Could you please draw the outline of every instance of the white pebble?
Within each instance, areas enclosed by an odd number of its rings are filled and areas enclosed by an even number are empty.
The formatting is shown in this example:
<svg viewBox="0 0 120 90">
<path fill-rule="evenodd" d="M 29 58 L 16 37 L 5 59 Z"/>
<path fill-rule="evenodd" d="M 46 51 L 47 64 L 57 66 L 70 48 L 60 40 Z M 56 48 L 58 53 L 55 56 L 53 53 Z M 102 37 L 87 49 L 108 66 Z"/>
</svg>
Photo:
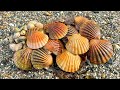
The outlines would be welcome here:
<svg viewBox="0 0 120 90">
<path fill-rule="evenodd" d="M 27 29 L 31 29 L 35 27 L 34 24 L 30 23 L 27 25 Z"/>
<path fill-rule="evenodd" d="M 34 25 L 38 22 L 35 20 L 31 21 L 27 24 L 29 24 L 30 23 Z"/>
<path fill-rule="evenodd" d="M 25 35 L 26 33 L 25 29 L 24 31 L 23 29 L 20 33 L 20 35 Z"/>
<path fill-rule="evenodd" d="M 17 44 L 11 43 L 13 44 L 9 44 L 10 49 L 13 51 L 17 51 L 21 49 L 22 47 L 22 43 Z"/>
<path fill-rule="evenodd" d="M 36 27 L 43 28 L 43 24 L 39 22 L 35 24 Z"/>
<path fill-rule="evenodd" d="M 15 39 L 19 37 L 20 37 L 20 33 L 18 31 L 16 34 L 15 32 L 13 38 Z"/>
<path fill-rule="evenodd" d="M 8 24 L 13 27 L 14 27 L 14 24 L 12 23 Z"/>
</svg>

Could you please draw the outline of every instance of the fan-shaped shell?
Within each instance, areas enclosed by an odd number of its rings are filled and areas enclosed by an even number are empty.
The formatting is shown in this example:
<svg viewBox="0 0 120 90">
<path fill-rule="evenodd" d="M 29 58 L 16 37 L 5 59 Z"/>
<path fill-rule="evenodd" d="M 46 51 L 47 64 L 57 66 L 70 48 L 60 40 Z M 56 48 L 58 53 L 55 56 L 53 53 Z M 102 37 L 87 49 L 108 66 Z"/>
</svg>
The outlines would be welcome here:
<svg viewBox="0 0 120 90">
<path fill-rule="evenodd" d="M 43 27 L 46 29 L 49 29 L 47 30 L 49 34 L 49 36 L 52 40 L 53 39 L 60 39 L 64 37 L 67 33 L 68 32 L 68 28 L 64 23 L 58 22 L 54 22 L 52 23 Z"/>
<path fill-rule="evenodd" d="M 80 59 L 79 55 L 75 55 L 71 53 L 66 50 L 61 53 L 63 54 L 58 55 L 56 58 L 56 62 L 59 68 L 60 68 L 64 71 L 69 72 L 74 72 L 78 70 L 80 66 L 81 61 L 81 57 Z"/>
<path fill-rule="evenodd" d="M 85 17 L 81 16 L 76 16 L 74 19 L 76 29 L 79 30 L 80 29 L 82 24 L 83 24 L 87 21 L 89 20 Z"/>
<path fill-rule="evenodd" d="M 45 49 L 41 48 L 38 49 L 34 50 L 33 51 L 31 57 L 31 62 L 34 68 L 37 69 L 41 69 L 45 67 L 50 67 L 48 66 L 52 65 L 53 61 L 52 55 L 48 54 L 48 53 Z"/>
<path fill-rule="evenodd" d="M 44 47 L 46 49 L 50 51 L 56 55 L 60 54 L 61 52 L 62 54 L 63 46 L 63 45 L 61 41 L 56 39 L 57 40 L 53 39 L 55 40 L 49 39 L 47 43 Z"/>
<path fill-rule="evenodd" d="M 84 37 L 79 34 L 73 34 L 72 36 L 68 37 L 68 42 L 66 44 L 66 49 L 70 52 L 74 54 L 82 54 L 86 53 L 89 49 L 89 40 L 88 39 Z"/>
<path fill-rule="evenodd" d="M 111 44 L 108 40 L 102 40 L 92 39 L 90 42 L 90 47 L 88 55 L 88 57 L 91 63 L 97 64 L 101 64 L 105 63 L 112 57 L 113 53 L 113 48 Z"/>
<path fill-rule="evenodd" d="M 100 39 L 101 34 L 100 33 L 100 28 L 96 22 L 92 20 L 89 20 L 83 24 L 80 29 L 80 34 L 85 37 L 89 39 L 89 40 L 94 39 Z"/>
<path fill-rule="evenodd" d="M 47 35 L 42 32 L 38 31 L 40 29 L 37 28 L 35 28 L 31 30 L 28 30 L 27 35 L 27 45 L 29 48 L 36 49 L 43 47 L 48 41 L 48 39 L 49 39 Z"/>
<path fill-rule="evenodd" d="M 67 24 L 68 28 L 68 31 L 66 35 L 67 36 L 71 36 L 73 34 L 78 34 L 78 32 L 74 26 L 68 25 Z"/>
<path fill-rule="evenodd" d="M 16 52 L 14 54 L 13 60 L 16 66 L 21 69 L 24 70 L 28 70 L 32 69 L 32 64 L 31 63 L 30 56 L 32 52 L 32 49 L 31 49 L 27 47 L 28 48 L 26 48 L 19 50 Z"/>
</svg>

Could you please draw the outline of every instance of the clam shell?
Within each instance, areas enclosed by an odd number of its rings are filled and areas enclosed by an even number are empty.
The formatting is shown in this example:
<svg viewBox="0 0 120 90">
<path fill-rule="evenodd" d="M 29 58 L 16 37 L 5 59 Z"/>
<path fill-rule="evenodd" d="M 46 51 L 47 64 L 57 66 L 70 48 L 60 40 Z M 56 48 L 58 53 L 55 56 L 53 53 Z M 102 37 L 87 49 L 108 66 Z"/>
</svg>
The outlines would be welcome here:
<svg viewBox="0 0 120 90">
<path fill-rule="evenodd" d="M 80 34 L 85 37 L 89 39 L 89 40 L 94 39 L 100 39 L 101 35 L 100 32 L 100 28 L 96 22 L 92 20 L 89 20 L 83 24 L 80 29 Z"/>
<path fill-rule="evenodd" d="M 48 66 L 52 65 L 53 61 L 52 55 L 48 54 L 48 53 L 45 49 L 41 48 L 38 49 L 34 50 L 33 51 L 31 57 L 31 62 L 34 68 L 37 69 L 41 69 L 45 67 L 50 67 Z"/>
<path fill-rule="evenodd" d="M 78 32 L 74 26 L 68 25 L 67 24 L 68 28 L 68 31 L 66 35 L 67 36 L 71 36 L 73 34 L 78 34 Z"/>
<path fill-rule="evenodd" d="M 52 39 L 60 39 L 64 37 L 67 33 L 68 31 L 68 27 L 64 24 L 60 22 L 54 22 L 52 23 L 48 25 L 46 25 L 45 29 L 46 27 L 49 34 L 49 37 Z"/>
<path fill-rule="evenodd" d="M 66 44 L 66 49 L 70 52 L 74 54 L 82 54 L 86 53 L 89 49 L 89 40 L 88 39 L 84 37 L 79 34 L 73 34 L 72 36 L 68 37 L 68 42 Z"/>
<path fill-rule="evenodd" d="M 59 68 L 60 68 L 64 71 L 69 72 L 73 72 L 77 71 L 80 67 L 81 59 L 79 56 L 80 55 L 75 55 L 71 53 L 66 50 L 63 52 L 61 53 L 63 54 L 58 55 L 56 58 L 56 62 Z"/>
<path fill-rule="evenodd" d="M 113 54 L 113 49 L 112 45 L 108 40 L 104 40 L 92 39 L 90 42 L 90 47 L 88 55 L 88 57 L 91 63 L 98 64 L 103 64 L 109 61 L 110 57 L 111 58 Z"/>
<path fill-rule="evenodd" d="M 61 41 L 59 40 L 57 40 L 53 39 L 55 40 L 49 39 L 47 43 L 44 47 L 46 49 L 50 51 L 56 55 L 60 54 L 61 52 L 62 54 L 63 46 L 63 45 Z"/>
<path fill-rule="evenodd" d="M 31 70 L 32 68 L 31 59 L 30 61 L 30 56 L 32 52 L 32 49 L 31 49 L 27 47 L 27 48 L 22 49 L 17 51 L 17 52 L 14 53 L 13 60 L 16 66 L 21 69 L 24 70 Z"/>
<path fill-rule="evenodd" d="M 49 39 L 47 35 L 42 32 L 38 31 L 39 29 L 34 28 L 33 30 L 28 30 L 27 35 L 27 45 L 29 48 L 36 49 L 43 47 L 48 41 L 48 39 Z"/>
<path fill-rule="evenodd" d="M 89 20 L 85 17 L 81 16 L 76 16 L 74 19 L 76 29 L 79 30 L 82 24 L 83 24 L 87 21 Z"/>
</svg>

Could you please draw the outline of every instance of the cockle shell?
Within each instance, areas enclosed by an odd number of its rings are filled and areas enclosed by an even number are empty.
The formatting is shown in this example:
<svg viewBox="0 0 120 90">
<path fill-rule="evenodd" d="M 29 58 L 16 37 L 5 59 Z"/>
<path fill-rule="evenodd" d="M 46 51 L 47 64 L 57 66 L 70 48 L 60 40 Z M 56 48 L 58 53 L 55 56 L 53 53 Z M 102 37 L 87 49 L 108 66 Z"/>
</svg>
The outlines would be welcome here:
<svg viewBox="0 0 120 90">
<path fill-rule="evenodd" d="M 56 57 L 56 62 L 59 68 L 60 68 L 64 71 L 69 72 L 73 72 L 77 71 L 80 67 L 81 59 L 79 56 L 80 55 L 75 55 L 66 50 L 64 50 L 61 54 Z"/>
<path fill-rule="evenodd" d="M 89 20 L 85 17 L 81 16 L 76 16 L 74 19 L 76 29 L 79 30 L 81 28 L 82 24 L 83 24 L 87 21 Z"/>
<path fill-rule="evenodd" d="M 112 45 L 108 40 L 104 40 L 92 39 L 90 42 L 90 47 L 88 55 L 88 57 L 91 63 L 98 64 L 103 64 L 107 62 L 107 60 L 108 62 L 111 57 L 112 57 L 113 53 L 113 49 Z"/>
<path fill-rule="evenodd" d="M 52 39 L 60 39 L 64 37 L 67 33 L 68 32 L 68 28 L 64 23 L 58 22 L 51 22 L 53 23 L 49 23 L 49 24 L 44 26 L 44 30 L 45 28 L 46 30 L 49 34 L 49 37 Z"/>
<path fill-rule="evenodd" d="M 24 70 L 31 70 L 32 68 L 32 66 L 30 58 L 30 54 L 32 53 L 32 49 L 31 49 L 27 47 L 28 48 L 26 48 L 19 50 L 16 52 L 14 54 L 13 60 L 16 66 L 21 69 Z"/>
<path fill-rule="evenodd" d="M 70 52 L 74 54 L 82 54 L 86 53 L 89 49 L 89 40 L 88 39 L 84 37 L 79 34 L 73 34 L 72 36 L 68 37 L 68 42 L 66 44 L 66 49 Z"/>
<path fill-rule="evenodd" d="M 49 39 L 47 43 L 44 47 L 46 49 L 50 51 L 56 55 L 60 54 L 61 52 L 62 54 L 63 46 L 63 45 L 61 41 L 56 39 L 51 40 L 53 39 Z"/>
<path fill-rule="evenodd" d="M 28 30 L 27 35 L 27 46 L 32 49 L 37 49 L 42 47 L 47 43 L 49 38 L 48 37 L 47 35 L 42 32 L 38 31 L 40 30 L 35 27 L 34 29 L 30 30 Z"/>
<path fill-rule="evenodd" d="M 52 65 L 53 61 L 52 55 L 48 54 L 48 53 L 45 49 L 41 48 L 33 50 L 31 57 L 31 62 L 32 64 L 35 69 L 41 69 L 45 67 L 50 67 L 48 66 Z"/>
<path fill-rule="evenodd" d="M 100 30 L 100 28 L 96 22 L 92 20 L 89 20 L 83 24 L 80 29 L 81 30 L 79 30 L 81 35 L 89 39 L 89 40 L 94 39 L 100 39 L 101 35 Z"/>
</svg>

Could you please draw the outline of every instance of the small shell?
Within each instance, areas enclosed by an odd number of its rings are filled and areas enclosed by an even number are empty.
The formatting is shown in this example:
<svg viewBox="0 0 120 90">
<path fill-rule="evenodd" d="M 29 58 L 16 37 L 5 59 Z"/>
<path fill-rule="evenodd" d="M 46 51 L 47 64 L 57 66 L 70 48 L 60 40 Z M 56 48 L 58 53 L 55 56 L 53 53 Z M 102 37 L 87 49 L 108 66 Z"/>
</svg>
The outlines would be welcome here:
<svg viewBox="0 0 120 90">
<path fill-rule="evenodd" d="M 90 42 L 90 47 L 88 55 L 88 57 L 91 63 L 98 64 L 103 64 L 109 61 L 109 60 L 112 56 L 113 54 L 113 48 L 111 43 L 107 40 L 102 40 L 92 39 Z"/>
<path fill-rule="evenodd" d="M 67 33 L 68 32 L 68 28 L 65 24 L 58 22 L 54 22 L 48 25 L 44 26 L 45 30 L 46 28 L 49 34 L 49 37 L 52 39 L 60 39 L 64 37 Z"/>
<path fill-rule="evenodd" d="M 89 40 L 88 39 L 84 37 L 79 34 L 73 34 L 73 35 L 68 37 L 68 42 L 66 44 L 66 49 L 70 52 L 74 54 L 82 54 L 86 53 L 89 49 Z"/>
<path fill-rule="evenodd" d="M 35 26 L 40 28 L 43 29 L 43 24 L 39 22 L 35 24 Z"/>
<path fill-rule="evenodd" d="M 49 38 L 48 37 L 47 35 L 42 32 L 38 31 L 40 29 L 35 28 L 31 30 L 28 30 L 27 35 L 27 46 L 32 49 L 37 49 L 42 47 L 47 43 Z"/>
<path fill-rule="evenodd" d="M 75 55 L 71 53 L 66 50 L 64 51 L 62 51 L 64 52 L 56 57 L 56 62 L 59 67 L 60 68 L 64 71 L 69 72 L 73 72 L 77 71 L 80 67 L 81 59 L 79 56 L 80 55 Z"/>
<path fill-rule="evenodd" d="M 96 22 L 92 20 L 89 20 L 83 24 L 80 29 L 80 34 L 85 37 L 89 39 L 89 40 L 94 39 L 100 39 L 101 35 L 100 32 L 100 28 Z"/>
<path fill-rule="evenodd" d="M 15 53 L 13 59 L 14 62 L 17 67 L 23 70 L 31 70 L 32 68 L 32 66 L 30 58 L 30 54 L 32 53 L 32 49 L 28 48 L 25 48 L 20 50 L 16 52 Z"/>
<path fill-rule="evenodd" d="M 28 23 L 27 28 L 28 29 L 33 29 L 35 27 L 34 24 L 30 23 Z"/>
<path fill-rule="evenodd" d="M 11 43 L 10 45 L 9 43 L 9 48 L 13 51 L 17 51 L 21 49 L 23 47 L 22 43 L 18 43 L 18 44 Z"/>
<path fill-rule="evenodd" d="M 67 36 L 71 36 L 73 34 L 78 34 L 78 32 L 74 26 L 68 25 L 67 24 L 68 28 L 68 31 L 66 35 Z"/>
<path fill-rule="evenodd" d="M 87 20 L 88 22 L 88 19 L 82 16 L 76 16 L 74 19 L 76 29 L 79 30 L 82 24 L 84 24 Z"/>
<path fill-rule="evenodd" d="M 37 69 L 41 69 L 45 67 L 50 67 L 48 66 L 52 65 L 53 61 L 52 55 L 48 54 L 48 53 L 45 49 L 41 48 L 39 49 L 33 50 L 31 57 L 31 61 L 34 68 Z"/>
<path fill-rule="evenodd" d="M 63 46 L 63 45 L 61 41 L 59 40 L 54 40 L 56 39 L 52 40 L 50 38 L 47 43 L 44 47 L 46 49 L 52 52 L 56 55 L 60 54 L 61 52 L 62 54 Z"/>
</svg>

